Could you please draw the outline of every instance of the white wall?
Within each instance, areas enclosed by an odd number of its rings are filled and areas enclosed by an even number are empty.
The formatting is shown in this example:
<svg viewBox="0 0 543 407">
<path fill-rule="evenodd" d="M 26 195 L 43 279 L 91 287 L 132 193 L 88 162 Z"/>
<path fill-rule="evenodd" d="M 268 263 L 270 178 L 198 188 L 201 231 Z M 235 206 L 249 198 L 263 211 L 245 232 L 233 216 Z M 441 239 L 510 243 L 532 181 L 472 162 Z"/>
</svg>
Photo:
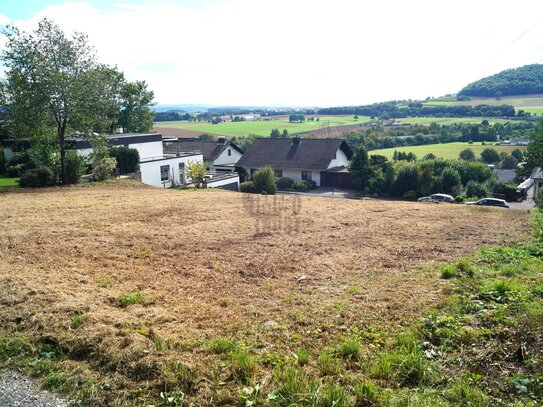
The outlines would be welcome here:
<svg viewBox="0 0 543 407">
<path fill-rule="evenodd" d="M 128 147 L 134 149 L 138 150 L 141 161 L 142 160 L 159 157 L 163 155 L 163 145 L 161 140 L 152 142 L 144 143 L 139 143 L 129 144 Z"/>
<path fill-rule="evenodd" d="M 11 147 L 4 147 L 4 156 L 6 161 L 10 161 L 13 156 L 13 151 Z"/>
<path fill-rule="evenodd" d="M 212 180 L 208 181 L 208 188 L 216 188 L 225 185 L 231 184 L 235 182 L 239 185 L 239 176 L 235 176 L 237 177 L 230 177 L 228 178 L 215 181 Z"/>
<path fill-rule="evenodd" d="M 142 183 L 158 187 L 163 187 L 167 188 L 172 186 L 172 177 L 176 184 L 180 185 L 179 163 L 184 163 L 186 166 L 193 162 L 203 162 L 203 155 L 199 154 L 200 155 L 194 155 L 183 157 L 174 157 L 166 159 L 144 162 L 140 162 L 141 179 Z M 161 175 L 160 166 L 169 165 L 169 179 L 166 183 L 161 181 Z"/>
<path fill-rule="evenodd" d="M 237 163 L 242 156 L 242 155 L 239 151 L 234 148 L 229 146 L 217 157 L 212 164 L 215 165 L 222 165 L 233 164 Z M 228 156 L 228 150 L 231 150 L 231 156 Z"/>
<path fill-rule="evenodd" d="M 336 158 L 331 161 L 329 166 L 327 167 L 330 168 L 339 166 L 343 166 L 347 167 L 349 162 L 349 161 L 345 153 L 340 148 L 336 153 Z"/>
<path fill-rule="evenodd" d="M 296 169 L 286 169 L 282 171 L 282 176 L 285 177 L 293 179 L 294 181 L 298 181 L 302 180 L 302 170 Z M 317 186 L 320 186 L 320 171 L 316 170 L 311 170 L 312 174 L 312 180 L 315 182 Z"/>
</svg>

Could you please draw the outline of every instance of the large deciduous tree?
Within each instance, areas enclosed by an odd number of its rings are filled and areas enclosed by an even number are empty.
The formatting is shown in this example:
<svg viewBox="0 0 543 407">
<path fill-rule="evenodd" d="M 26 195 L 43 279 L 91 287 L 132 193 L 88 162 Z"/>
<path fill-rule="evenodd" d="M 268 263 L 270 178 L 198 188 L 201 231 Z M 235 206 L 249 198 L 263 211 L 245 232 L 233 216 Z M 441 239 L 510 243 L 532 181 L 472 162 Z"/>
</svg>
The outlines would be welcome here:
<svg viewBox="0 0 543 407">
<path fill-rule="evenodd" d="M 95 132 L 112 131 L 118 125 L 124 126 L 130 131 L 149 131 L 152 126 L 153 115 L 149 108 L 152 103 L 153 92 L 148 90 L 145 82 L 141 81 L 131 83 L 126 81 L 123 74 L 114 68 L 98 63 L 94 49 L 89 44 L 85 35 L 77 32 L 68 37 L 55 23 L 43 18 L 36 30 L 30 33 L 20 31 L 15 27 L 8 27 L 4 32 L 7 39 L 7 45 L 0 58 L 7 69 L 0 86 L 0 104 L 6 119 L 6 127 L 12 136 L 33 138 L 51 131 L 55 134 L 60 155 L 60 181 L 66 183 L 66 138 L 73 130 L 89 136 Z"/>
</svg>

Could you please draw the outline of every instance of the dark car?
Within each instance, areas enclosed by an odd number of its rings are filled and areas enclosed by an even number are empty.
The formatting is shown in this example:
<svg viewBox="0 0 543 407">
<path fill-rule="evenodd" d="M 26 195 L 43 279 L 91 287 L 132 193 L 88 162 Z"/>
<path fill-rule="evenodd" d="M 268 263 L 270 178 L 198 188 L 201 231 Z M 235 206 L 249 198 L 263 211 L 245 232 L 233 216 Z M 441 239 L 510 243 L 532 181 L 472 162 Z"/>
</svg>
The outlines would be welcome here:
<svg viewBox="0 0 543 407">
<path fill-rule="evenodd" d="M 437 194 L 433 194 L 429 196 L 419 198 L 418 201 L 420 202 L 424 202 L 428 201 L 433 202 L 441 202 L 454 203 L 455 201 L 454 197 L 450 195 L 438 193 Z"/>
<path fill-rule="evenodd" d="M 479 200 L 475 202 L 466 202 L 466 205 L 471 205 L 490 206 L 495 206 L 500 207 L 509 208 L 509 205 L 505 200 L 493 198 L 485 198 Z"/>
</svg>

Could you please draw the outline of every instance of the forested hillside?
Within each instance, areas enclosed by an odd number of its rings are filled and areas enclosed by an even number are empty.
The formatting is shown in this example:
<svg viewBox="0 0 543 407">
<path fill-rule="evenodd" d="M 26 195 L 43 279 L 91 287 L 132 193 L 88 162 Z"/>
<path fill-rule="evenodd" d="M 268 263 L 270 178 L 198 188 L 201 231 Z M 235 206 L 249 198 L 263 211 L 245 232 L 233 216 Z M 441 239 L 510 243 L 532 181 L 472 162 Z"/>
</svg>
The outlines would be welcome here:
<svg viewBox="0 0 543 407">
<path fill-rule="evenodd" d="M 507 95 L 522 95 L 543 93 L 543 64 L 533 64 L 518 68 L 505 70 L 499 73 L 479 80 L 469 84 L 460 91 L 458 95 L 473 96 L 484 96 L 499 97 Z"/>
</svg>

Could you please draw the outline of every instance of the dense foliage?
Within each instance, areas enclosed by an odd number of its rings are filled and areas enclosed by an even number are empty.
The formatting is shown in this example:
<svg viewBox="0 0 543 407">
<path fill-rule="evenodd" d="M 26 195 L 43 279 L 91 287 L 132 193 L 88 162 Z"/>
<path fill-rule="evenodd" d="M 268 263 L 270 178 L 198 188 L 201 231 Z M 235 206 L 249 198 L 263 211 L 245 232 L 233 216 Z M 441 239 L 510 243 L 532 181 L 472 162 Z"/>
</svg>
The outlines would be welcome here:
<svg viewBox="0 0 543 407">
<path fill-rule="evenodd" d="M 277 190 L 275 179 L 275 174 L 273 169 L 269 166 L 265 166 L 260 168 L 255 171 L 252 177 L 255 189 L 257 193 L 265 192 L 269 194 L 275 194 Z"/>
<path fill-rule="evenodd" d="M 503 95 L 517 95 L 536 94 L 543 93 L 543 64 L 533 64 L 518 68 L 505 70 L 499 73 L 479 80 L 469 84 L 459 92 L 459 95 L 496 97 L 498 98 Z"/>
<path fill-rule="evenodd" d="M 132 173 L 138 170 L 139 164 L 140 159 L 138 150 L 129 148 L 122 146 L 124 147 L 109 148 L 109 156 L 116 158 L 117 164 L 118 169 L 120 174 L 125 174 Z"/>
</svg>

